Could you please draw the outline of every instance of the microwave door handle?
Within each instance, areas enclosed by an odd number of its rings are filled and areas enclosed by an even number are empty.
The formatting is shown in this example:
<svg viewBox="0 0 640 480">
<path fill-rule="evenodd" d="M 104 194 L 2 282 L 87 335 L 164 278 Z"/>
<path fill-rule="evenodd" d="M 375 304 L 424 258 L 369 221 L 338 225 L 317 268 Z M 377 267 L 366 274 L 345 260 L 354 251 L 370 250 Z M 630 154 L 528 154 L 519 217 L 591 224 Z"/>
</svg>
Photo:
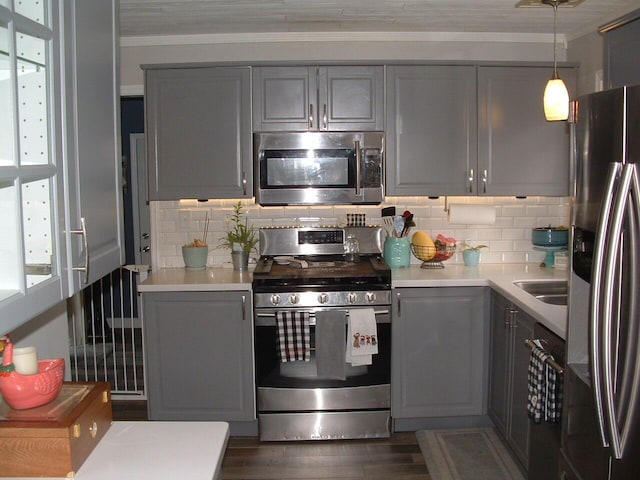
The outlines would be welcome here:
<svg viewBox="0 0 640 480">
<path fill-rule="evenodd" d="M 611 163 L 609 169 L 597 230 L 593 253 L 594 258 L 590 291 L 589 325 L 590 331 L 590 343 L 589 348 L 592 386 L 594 393 L 596 413 L 601 440 L 603 447 L 609 447 L 605 424 L 602 386 L 600 340 L 601 334 L 600 325 L 602 306 L 602 282 L 604 262 L 606 255 L 605 241 L 608 233 L 610 216 L 618 178 L 622 165 L 618 163 Z"/>
<path fill-rule="evenodd" d="M 361 166 L 362 154 L 360 146 L 360 141 L 356 139 L 355 143 L 356 163 L 356 176 L 355 193 L 356 197 L 360 195 L 361 185 Z"/>
</svg>

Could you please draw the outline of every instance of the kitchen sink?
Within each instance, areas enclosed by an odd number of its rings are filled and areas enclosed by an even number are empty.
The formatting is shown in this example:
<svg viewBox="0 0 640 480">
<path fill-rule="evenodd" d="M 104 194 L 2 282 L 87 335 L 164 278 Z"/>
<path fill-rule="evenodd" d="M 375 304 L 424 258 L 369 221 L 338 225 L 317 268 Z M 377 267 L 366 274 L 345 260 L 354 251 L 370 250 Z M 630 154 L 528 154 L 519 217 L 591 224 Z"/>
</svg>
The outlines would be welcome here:
<svg viewBox="0 0 640 480">
<path fill-rule="evenodd" d="M 567 281 L 557 281 L 518 281 L 513 283 L 515 285 L 539 300 L 545 303 L 555 305 L 567 305 Z"/>
</svg>

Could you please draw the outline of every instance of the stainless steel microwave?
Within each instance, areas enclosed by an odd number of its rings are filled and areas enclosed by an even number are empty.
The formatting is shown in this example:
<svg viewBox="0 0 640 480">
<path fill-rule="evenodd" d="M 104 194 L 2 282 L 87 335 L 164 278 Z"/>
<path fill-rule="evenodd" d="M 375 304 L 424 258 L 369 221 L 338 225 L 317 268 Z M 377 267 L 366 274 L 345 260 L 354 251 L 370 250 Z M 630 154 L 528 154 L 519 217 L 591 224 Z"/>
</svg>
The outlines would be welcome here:
<svg viewBox="0 0 640 480">
<path fill-rule="evenodd" d="M 260 205 L 317 205 L 340 204 L 380 204 L 383 199 L 384 132 L 290 132 L 286 133 L 254 133 L 254 144 L 256 200 Z"/>
</svg>

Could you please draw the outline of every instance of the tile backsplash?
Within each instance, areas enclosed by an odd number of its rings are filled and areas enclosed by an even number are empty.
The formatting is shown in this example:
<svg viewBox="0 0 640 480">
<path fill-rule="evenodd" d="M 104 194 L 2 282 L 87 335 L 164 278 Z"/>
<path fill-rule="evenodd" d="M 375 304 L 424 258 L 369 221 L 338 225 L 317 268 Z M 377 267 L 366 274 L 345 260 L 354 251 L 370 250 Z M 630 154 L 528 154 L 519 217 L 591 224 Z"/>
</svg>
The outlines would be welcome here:
<svg viewBox="0 0 640 480">
<path fill-rule="evenodd" d="M 434 238 L 439 233 L 474 244 L 482 243 L 488 245 L 489 249 L 482 249 L 480 263 L 540 263 L 544 258 L 546 252 L 535 250 L 531 243 L 531 229 L 544 226 L 569 225 L 570 205 L 568 197 L 529 197 L 522 199 L 511 197 L 449 197 L 448 202 L 487 205 L 494 206 L 496 211 L 495 225 L 454 225 L 449 223 L 444 197 L 433 199 L 426 197 L 387 197 L 383 204 L 374 206 L 353 206 L 349 205 L 314 207 L 299 206 L 281 207 L 262 207 L 250 201 L 243 201 L 243 208 L 254 227 L 311 224 L 333 225 L 345 223 L 347 213 L 365 213 L 368 225 L 382 225 L 381 208 L 394 205 L 400 215 L 405 209 L 413 212 L 416 225 L 412 231 L 425 230 Z M 191 200 L 151 202 L 153 261 L 153 268 L 184 267 L 181 252 L 181 246 L 203 236 L 205 219 L 209 218 L 207 241 L 210 247 L 207 265 L 230 265 L 230 252 L 224 248 L 215 248 L 225 233 L 225 222 L 238 200 L 210 200 L 206 202 Z M 461 254 L 457 253 L 447 262 L 462 263 Z M 420 264 L 419 260 L 412 258 L 412 263 Z"/>
</svg>

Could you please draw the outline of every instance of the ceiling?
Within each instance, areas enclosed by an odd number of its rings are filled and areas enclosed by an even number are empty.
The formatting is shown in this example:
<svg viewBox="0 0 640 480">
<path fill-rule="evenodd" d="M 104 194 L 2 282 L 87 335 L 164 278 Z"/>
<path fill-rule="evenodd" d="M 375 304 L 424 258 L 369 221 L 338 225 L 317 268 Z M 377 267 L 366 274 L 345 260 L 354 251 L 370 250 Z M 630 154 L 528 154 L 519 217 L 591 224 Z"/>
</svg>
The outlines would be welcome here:
<svg viewBox="0 0 640 480">
<path fill-rule="evenodd" d="M 547 34 L 553 32 L 553 7 L 541 4 L 536 7 L 516 8 L 517 0 L 120 0 L 121 37 L 210 34 L 302 32 L 471 32 Z M 584 0 L 575 7 L 561 6 L 558 10 L 558 33 L 570 38 L 594 31 L 599 26 L 640 7 L 640 0 Z"/>
</svg>

